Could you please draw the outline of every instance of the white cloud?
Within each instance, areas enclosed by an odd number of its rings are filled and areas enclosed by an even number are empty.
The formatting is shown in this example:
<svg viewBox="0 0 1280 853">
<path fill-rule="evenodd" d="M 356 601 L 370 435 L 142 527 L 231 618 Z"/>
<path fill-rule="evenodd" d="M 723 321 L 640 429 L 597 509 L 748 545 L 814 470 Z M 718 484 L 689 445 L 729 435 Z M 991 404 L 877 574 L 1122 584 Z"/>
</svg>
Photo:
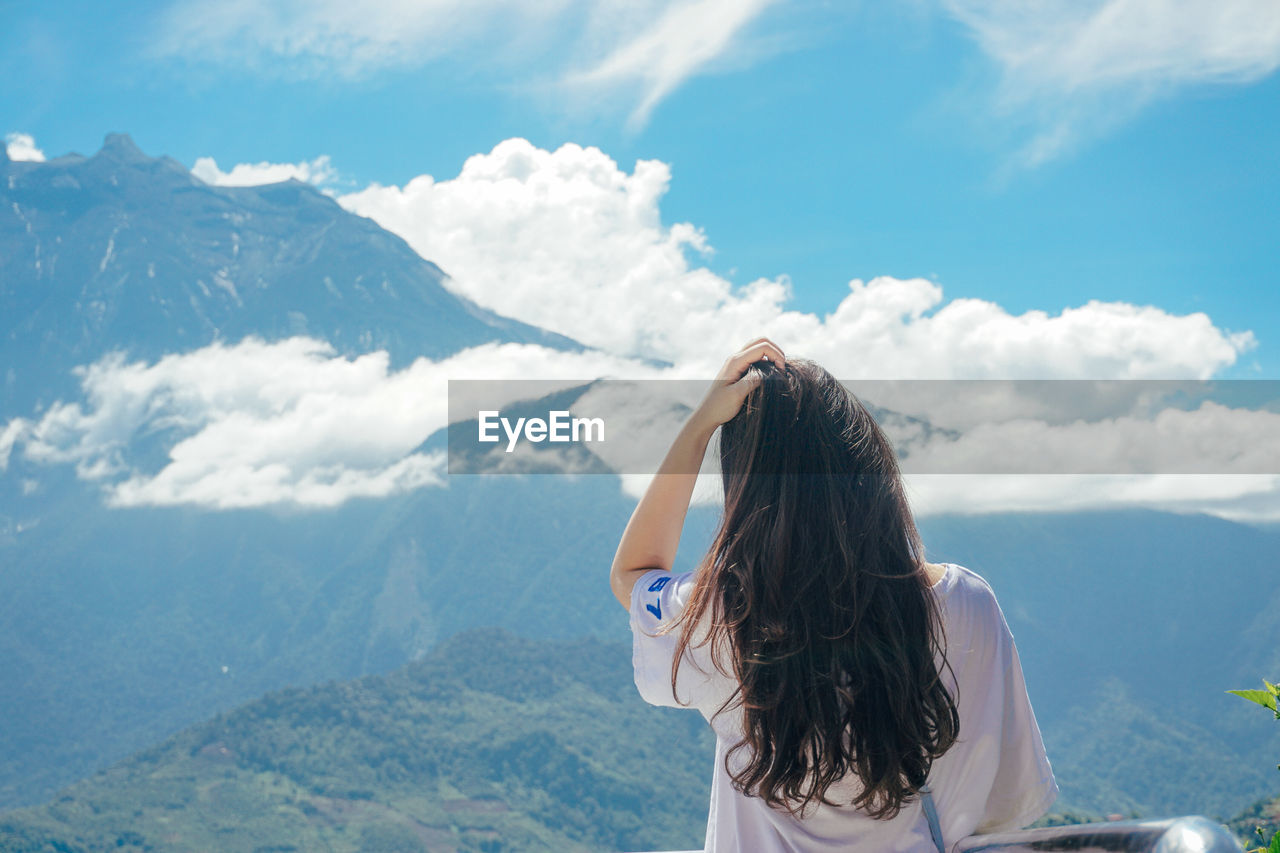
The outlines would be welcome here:
<svg viewBox="0 0 1280 853">
<path fill-rule="evenodd" d="M 541 30 L 575 3 L 557 0 L 526 4 L 515 0 L 384 0 L 355 4 L 332 0 L 235 0 L 214 4 L 190 1 L 173 3 L 162 17 L 156 47 L 160 55 L 262 65 L 278 59 L 288 61 L 278 70 L 293 74 L 355 76 L 384 67 L 415 66 L 487 40 L 518 43 L 520 34 Z"/>
<path fill-rule="evenodd" d="M 18 440 L 24 436 L 29 426 L 27 421 L 21 418 L 17 418 L 4 425 L 0 430 L 0 472 L 4 472 L 7 468 L 12 450 Z"/>
<path fill-rule="evenodd" d="M 597 349 L 574 354 L 521 345 L 487 345 L 392 372 L 385 352 L 340 358 L 323 342 L 300 338 L 270 344 L 251 339 L 136 364 L 112 356 L 82 369 L 83 402 L 59 402 L 31 421 L 15 420 L 0 430 L 0 470 L 16 444 L 32 464 L 75 464 L 80 478 L 100 482 L 115 505 L 187 503 L 216 508 L 281 504 L 323 506 L 440 483 L 443 459 L 418 448 L 447 418 L 446 379 L 587 379 L 600 376 L 708 378 L 728 353 L 756 335 L 769 334 L 792 355 L 814 358 L 842 379 L 965 378 L 1199 379 L 1213 376 L 1255 343 L 1251 334 L 1224 332 L 1204 314 L 1176 315 L 1155 307 L 1094 301 L 1053 314 L 1037 310 L 1015 315 L 986 300 L 944 298 L 941 286 L 922 279 L 853 280 L 841 302 L 823 315 L 790 309 L 788 280 L 759 280 L 739 289 L 696 262 L 711 249 L 705 234 L 691 223 L 663 224 L 660 206 L 671 172 L 661 161 L 639 161 L 629 174 L 598 149 L 566 145 L 551 153 L 514 138 L 470 159 L 452 181 L 420 176 L 402 188 L 376 186 L 339 198 L 346 207 L 378 221 L 447 269 L 453 288 L 507 315 L 570 335 Z M 983 420 L 954 407 L 924 409 L 941 426 L 974 432 L 949 446 L 944 436 L 913 450 L 956 455 L 1009 451 L 1087 454 L 1105 448 L 1117 465 L 1149 449 L 1154 413 L 1144 399 L 1121 404 L 1106 396 L 1088 407 L 1056 386 L 1050 399 L 999 390 L 984 393 L 982 412 L 1024 421 L 981 432 Z M 956 486 L 968 478 L 953 478 L 922 488 L 922 512 L 1145 505 L 1210 508 L 1223 514 L 1280 513 L 1275 480 L 1128 478 L 1126 487 L 1064 489 L 1065 477 L 1028 477 L 974 497 Z M 1173 453 L 1192 448 L 1248 447 L 1249 435 L 1276 433 L 1273 421 L 1229 420 L 1210 409 L 1178 422 Z M 920 411 L 909 392 L 891 401 L 900 412 Z M 1079 419 L 1114 419 L 1106 428 L 1075 423 Z M 644 478 L 627 477 L 623 487 L 636 489 Z M 668 370 L 636 358 L 670 362 Z"/>
<path fill-rule="evenodd" d="M 730 63 L 747 66 L 761 58 L 751 47 L 752 26 L 781 0 L 469 0 L 385 0 L 356 4 L 332 0 L 233 0 L 217 3 L 176 0 L 161 14 L 152 43 L 158 57 L 186 62 L 209 62 L 291 77 L 360 77 L 386 68 L 411 68 L 448 59 L 461 79 L 484 79 L 523 96 L 543 96 L 547 105 L 565 109 L 587 96 L 593 112 L 621 105 L 633 126 L 644 124 L 657 104 L 693 76 Z M 998 107 L 1033 123 L 1033 137 L 1021 153 L 1024 163 L 1041 163 L 1128 118 L 1153 99 L 1192 84 L 1251 82 L 1280 66 L 1280 12 L 1271 0 L 936 0 L 939 7 L 962 24 L 1002 72 Z M 782 30 L 812 26 L 815 10 L 836 26 L 841 9 L 792 1 L 772 20 L 769 34 L 757 26 L 755 42 L 787 40 Z"/>
<path fill-rule="evenodd" d="M 192 174 L 207 184 L 223 186 L 252 186 L 282 182 L 293 179 L 318 185 L 332 184 L 338 180 L 338 173 L 333 167 L 328 155 L 322 155 L 312 160 L 295 163 L 272 163 L 263 161 L 255 164 L 243 163 L 237 164 L 228 172 L 221 171 L 213 157 L 199 157 L 191 170 Z"/>
<path fill-rule="evenodd" d="M 5 137 L 6 149 L 9 159 L 16 161 L 29 161 L 42 162 L 46 159 L 43 151 L 36 146 L 32 135 L 18 132 L 10 132 Z"/>
<path fill-rule="evenodd" d="M 983 49 L 1012 73 L 1022 75 L 1022 84 L 1068 91 L 1115 85 L 1164 87 L 1204 81 L 1247 82 L 1267 75 L 1280 64 L 1280 11 L 1272 0 L 1056 0 L 1031 4 L 982 0 L 944 0 L 948 9 L 974 33 Z"/>
<path fill-rule="evenodd" d="M 705 234 L 690 223 L 663 225 L 659 206 L 671 178 L 662 162 L 640 160 L 629 174 L 598 149 L 566 145 L 551 153 L 514 138 L 469 159 L 456 179 L 438 181 L 426 174 L 401 187 L 373 187 L 338 198 L 343 205 L 397 233 L 451 274 L 451 286 L 482 304 L 617 354 L 667 360 L 676 364 L 669 376 L 708 377 L 726 353 L 756 334 L 769 334 L 792 354 L 814 358 L 843 379 L 926 378 L 982 378 L 1203 379 L 1214 375 L 1256 344 L 1251 333 L 1220 330 L 1206 314 L 1174 315 L 1157 307 L 1094 300 L 1053 314 L 1040 310 L 1013 315 L 995 303 L 974 299 L 945 300 L 941 286 L 924 279 L 851 281 L 848 296 L 823 316 L 788 309 L 788 280 L 759 280 L 739 289 L 695 262 L 711 249 Z M 919 487 L 922 513 L 1147 505 L 1248 517 L 1249 512 L 1280 515 L 1280 506 L 1263 510 L 1278 486 L 1274 478 L 1207 476 L 1020 476 L 977 499 L 959 484 L 993 479 L 951 474 Z M 987 389 L 988 412 L 1035 419 L 1036 438 L 1086 457 L 1101 428 L 1061 423 L 1064 411 L 1101 417 L 1079 398 L 1043 400 Z M 1142 422 L 1111 424 L 1112 459 L 1121 471 L 1153 427 L 1145 411 Z M 996 452 L 1016 425 L 986 434 L 985 453 Z M 624 477 L 624 489 L 638 497 L 649 478 L 639 474 Z M 973 438 L 950 448 L 951 454 L 974 454 Z M 698 499 L 716 500 L 716 483 L 703 484 Z M 1075 492 L 1062 484 L 1074 480 L 1095 484 Z M 982 422 L 970 418 L 947 425 L 972 428 Z M 956 420 L 956 411 L 928 410 Z M 1185 424 L 1191 437 L 1202 420 Z M 1104 395 L 1093 404 L 1106 409 Z"/>
<path fill-rule="evenodd" d="M 1122 381 L 1062 389 L 1066 399 L 1054 401 L 1057 383 L 894 383 L 902 400 L 916 397 L 912 419 L 894 411 L 883 413 L 880 422 L 900 456 L 914 512 L 920 515 L 1063 511 L 1138 508 L 1209 514 L 1240 521 L 1280 521 L 1280 412 L 1225 405 L 1208 400 L 1188 409 L 1185 394 L 1212 394 L 1224 386 L 1204 383 L 1150 383 Z M 673 435 L 684 416 L 665 407 L 668 390 L 644 384 L 627 396 L 624 382 L 612 387 L 613 397 L 630 396 L 624 405 L 586 395 L 573 408 L 575 415 L 603 415 L 622 443 L 616 454 L 631 473 L 622 477 L 623 491 L 637 499 L 643 494 L 664 448 L 657 437 Z M 713 505 L 722 500 L 714 442 L 694 496 L 695 502 Z M 654 426 L 642 422 L 632 401 L 649 390 L 658 395 L 650 409 Z M 883 403 L 879 385 L 853 383 L 853 389 L 864 401 Z M 962 429 L 926 430 L 919 417 L 932 427 L 962 422 Z M 972 393 L 983 384 L 998 386 L 992 394 Z M 642 446 L 653 435 L 653 447 Z"/>
<path fill-rule="evenodd" d="M 997 304 L 980 299 L 944 299 L 942 287 L 925 279 L 852 280 L 846 297 L 825 316 L 788 309 L 789 280 L 760 279 L 740 288 L 690 259 L 711 251 L 706 235 L 691 223 L 663 224 L 659 205 L 671 178 L 666 163 L 640 159 L 629 174 L 597 148 L 567 144 L 552 152 L 513 138 L 467 160 L 457 178 L 440 181 L 423 174 L 401 187 L 374 186 L 338 198 L 341 204 L 400 235 L 449 274 L 451 287 L 486 307 L 620 355 L 655 358 L 677 363 L 692 376 L 712 376 L 723 357 L 748 339 L 766 333 L 794 354 L 814 358 L 841 378 L 1202 378 L 1214 375 L 1255 344 L 1252 333 L 1226 333 L 1202 313 L 1175 315 L 1156 307 L 1096 300 L 1052 314 L 1038 310 L 1012 315 Z"/>
<path fill-rule="evenodd" d="M 997 415 L 954 436 L 939 432 L 894 442 L 905 455 L 903 469 L 928 473 L 975 472 L 998 474 L 1041 473 L 1073 475 L 1077 473 L 1122 474 L 1129 473 L 1235 475 L 1280 471 L 1280 413 L 1231 407 L 1207 399 L 1193 410 L 1166 406 L 1151 414 L 1129 414 L 1093 420 L 1080 417 L 1062 424 L 1033 418 L 1002 418 Z"/>
<path fill-rule="evenodd" d="M 400 371 L 391 371 L 385 351 L 349 359 L 336 355 L 327 343 L 303 337 L 271 343 L 249 338 L 235 345 L 216 344 L 149 364 L 111 355 L 80 371 L 84 402 L 59 402 L 33 422 L 13 421 L 0 432 L 0 461 L 17 441 L 26 459 L 38 464 L 75 464 L 81 479 L 102 481 L 109 503 L 118 506 L 192 504 L 218 509 L 279 504 L 328 507 L 356 497 L 380 496 L 443 482 L 444 455 L 416 450 L 424 440 L 447 423 L 447 380 L 469 378 L 587 377 L 627 369 L 624 361 L 601 353 L 568 353 L 525 344 L 487 345 L 466 350 L 437 363 L 422 358 Z M 158 443 L 167 461 L 159 470 L 145 470 L 137 460 L 146 445 Z"/>
<path fill-rule="evenodd" d="M 1146 509 L 1177 513 L 1204 514 L 1245 523 L 1270 523 L 1280 521 L 1280 476 L 1252 474 L 1244 475 L 1163 474 L 1153 475 L 1060 474 L 1056 475 L 1003 474 L 908 474 L 903 476 L 913 514 L 920 518 L 943 515 L 968 515 Z M 724 499 L 719 477 L 699 475 L 692 502 L 714 507 Z M 635 474 L 622 477 L 622 492 L 638 500 L 644 493 L 652 476 Z"/>
<path fill-rule="evenodd" d="M 1003 78 L 999 97 L 1002 109 L 1029 113 L 1037 128 L 1023 155 L 1031 166 L 1059 155 L 1086 136 L 1097 133 L 1131 116 L 1147 102 L 1189 85 L 1204 83 L 1248 83 L 1264 77 L 1280 66 L 1280 7 L 1272 0 L 1048 0 L 1032 3 L 997 0 L 941 0 L 944 7 L 970 31 L 982 49 L 1001 67 Z"/>
<path fill-rule="evenodd" d="M 1147 508 L 1172 512 L 1207 514 L 1243 522 L 1272 522 L 1280 520 L 1280 477 L 1269 475 L 1162 475 L 1140 476 L 1108 475 L 938 475 L 906 475 L 907 491 L 914 513 L 921 517 L 942 514 L 977 515 L 997 513 L 1039 512 L 1066 512 L 1086 510 Z"/>
<path fill-rule="evenodd" d="M 743 28 L 776 0 L 610 0 L 386 0 L 355 4 L 333 0 L 229 0 L 215 4 L 183 0 L 167 8 L 154 41 L 156 54 L 162 58 L 246 66 L 281 75 L 359 77 L 384 68 L 414 67 L 445 58 L 458 62 L 468 76 L 492 76 L 503 87 L 551 93 L 562 107 L 567 93 L 586 89 L 597 94 L 637 88 L 639 105 L 632 112 L 633 123 L 643 120 L 660 100 L 709 63 L 732 52 Z"/>
<path fill-rule="evenodd" d="M 568 74 L 564 81 L 568 86 L 610 90 L 618 86 L 639 85 L 643 95 L 629 117 L 632 127 L 645 125 L 654 107 L 696 71 L 725 52 L 736 35 L 777 0 L 694 0 L 681 4 L 668 6 L 651 26 L 619 46 L 590 69 Z"/>
<path fill-rule="evenodd" d="M 530 345 L 483 345 L 437 362 L 422 359 L 393 372 L 384 351 L 345 359 L 321 341 L 298 337 L 270 344 L 251 338 L 234 345 L 218 344 L 148 364 L 111 356 L 81 370 L 83 402 L 59 402 L 33 421 L 15 420 L 0 431 L 0 461 L 17 445 L 26 461 L 39 465 L 74 464 L 81 479 L 102 483 L 108 504 L 119 506 L 190 504 L 215 509 L 277 505 L 320 507 L 445 484 L 443 451 L 423 451 L 422 443 L 449 421 L 448 379 L 512 380 L 498 394 L 505 400 L 528 399 L 532 379 L 553 380 L 540 395 L 597 376 L 664 378 L 682 375 L 681 368 L 660 368 L 599 352 L 568 353 Z M 1143 506 L 1250 520 L 1280 519 L 1280 477 L 1243 473 L 1275 470 L 1280 414 L 1207 403 L 1185 410 L 1159 403 L 1137 383 L 1116 383 L 1125 393 L 1093 388 L 1098 405 L 1079 405 L 1089 394 L 1072 392 L 1047 413 L 1042 388 L 973 397 L 958 383 L 971 411 L 958 416 L 944 394 L 941 422 L 964 423 L 964 430 L 923 435 L 904 419 L 890 414 L 882 422 L 912 471 L 981 471 L 1104 470 L 1107 475 L 1041 474 L 1015 476 L 908 474 L 915 509 L 923 515 Z M 569 407 L 576 416 L 605 417 L 610 441 L 589 449 L 630 472 L 652 471 L 688 406 L 697 403 L 698 383 L 621 383 L 600 384 Z M 702 503 L 719 500 L 717 478 L 705 476 L 696 499 Z M 639 496 L 650 478 L 631 472 L 621 480 L 625 492 Z M 1210 471 L 1196 476 L 1165 473 L 1137 476 L 1132 471 Z M 1180 388 L 1165 387 L 1165 396 L 1180 397 Z M 472 416 L 462 405 L 453 416 Z"/>
</svg>

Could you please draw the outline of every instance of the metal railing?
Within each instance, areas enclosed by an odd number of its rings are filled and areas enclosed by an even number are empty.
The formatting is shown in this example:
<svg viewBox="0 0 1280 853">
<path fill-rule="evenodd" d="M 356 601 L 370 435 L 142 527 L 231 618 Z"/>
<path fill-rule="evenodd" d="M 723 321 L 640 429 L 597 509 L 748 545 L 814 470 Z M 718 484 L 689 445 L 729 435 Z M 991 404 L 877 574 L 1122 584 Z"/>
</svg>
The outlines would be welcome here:
<svg viewBox="0 0 1280 853">
<path fill-rule="evenodd" d="M 1071 851 L 1075 853 L 1221 853 L 1242 853 L 1241 844 L 1221 825 L 1203 816 L 1186 816 L 1161 820 L 1115 821 L 1031 829 L 984 835 L 977 835 L 962 839 L 951 847 L 952 853 L 1035 853 L 1039 851 Z M 697 851 L 669 851 L 669 853 L 701 853 Z"/>
<path fill-rule="evenodd" d="M 1238 853 L 1243 849 L 1238 841 L 1220 824 L 1201 816 L 1187 816 L 1162 820 L 1116 821 L 1024 830 L 965 838 L 954 846 L 955 853 L 1028 853 L 1032 851 L 1075 851 L 1079 853 L 1111 853 L 1115 851 L 1128 851 L 1132 853 Z"/>
</svg>

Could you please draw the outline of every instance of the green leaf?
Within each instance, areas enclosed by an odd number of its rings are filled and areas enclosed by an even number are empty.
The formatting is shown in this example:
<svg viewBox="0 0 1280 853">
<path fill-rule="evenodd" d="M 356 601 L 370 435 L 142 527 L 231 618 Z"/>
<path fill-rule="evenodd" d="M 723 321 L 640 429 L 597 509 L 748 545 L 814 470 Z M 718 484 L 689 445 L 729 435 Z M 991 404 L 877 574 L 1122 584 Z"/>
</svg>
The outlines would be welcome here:
<svg viewBox="0 0 1280 853">
<path fill-rule="evenodd" d="M 1266 853 L 1280 853 L 1280 831 L 1277 831 L 1272 838 L 1271 843 Z"/>
<path fill-rule="evenodd" d="M 1276 695 L 1267 690 L 1230 690 L 1225 692 L 1227 692 L 1241 697 L 1256 703 L 1273 711 L 1277 711 Z"/>
<path fill-rule="evenodd" d="M 1267 689 L 1274 695 L 1280 695 L 1280 685 L 1273 684 L 1269 682 L 1264 679 L 1263 682 Z"/>
</svg>

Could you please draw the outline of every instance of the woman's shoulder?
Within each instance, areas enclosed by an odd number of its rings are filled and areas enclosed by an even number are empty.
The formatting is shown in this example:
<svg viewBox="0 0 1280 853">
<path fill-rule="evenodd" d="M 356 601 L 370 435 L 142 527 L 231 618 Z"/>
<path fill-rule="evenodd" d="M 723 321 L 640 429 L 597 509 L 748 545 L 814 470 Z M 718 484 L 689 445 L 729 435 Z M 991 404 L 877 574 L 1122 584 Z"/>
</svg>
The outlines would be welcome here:
<svg viewBox="0 0 1280 853">
<path fill-rule="evenodd" d="M 957 593 L 975 595 L 994 596 L 994 591 L 988 580 L 976 571 L 966 566 L 951 562 L 936 564 L 943 569 L 940 579 L 935 582 L 932 588 L 941 593 Z"/>
<path fill-rule="evenodd" d="M 946 570 L 942 579 L 932 588 L 945 609 L 957 617 L 960 612 L 967 612 L 975 616 L 1004 619 L 995 591 L 989 581 L 982 575 L 972 569 L 956 563 L 942 563 Z"/>
</svg>

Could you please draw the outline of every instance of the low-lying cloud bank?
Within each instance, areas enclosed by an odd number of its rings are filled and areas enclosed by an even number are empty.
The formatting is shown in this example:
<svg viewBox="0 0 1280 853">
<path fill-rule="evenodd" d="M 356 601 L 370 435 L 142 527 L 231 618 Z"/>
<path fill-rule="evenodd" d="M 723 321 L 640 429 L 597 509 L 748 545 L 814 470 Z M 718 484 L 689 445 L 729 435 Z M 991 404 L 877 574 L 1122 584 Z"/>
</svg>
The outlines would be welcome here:
<svg viewBox="0 0 1280 853">
<path fill-rule="evenodd" d="M 13 420 L 0 430 L 0 464 L 18 447 L 24 459 L 37 464 L 74 464 L 80 479 L 102 483 L 107 503 L 116 506 L 193 504 L 218 509 L 286 504 L 314 507 L 333 506 L 358 497 L 379 497 L 427 486 L 444 485 L 445 458 L 442 450 L 426 451 L 419 446 L 447 420 L 447 379 L 523 377 L 526 370 L 551 376 L 582 376 L 617 370 L 620 361 L 601 353 L 570 353 L 518 344 L 480 346 L 435 363 L 422 358 L 400 371 L 390 371 L 388 354 L 379 351 L 350 359 L 337 354 L 323 341 L 300 337 L 269 343 L 251 337 L 234 345 L 217 344 L 147 364 L 109 356 L 81 371 L 83 402 L 59 402 L 38 418 Z"/>
<path fill-rule="evenodd" d="M 81 371 L 83 401 L 57 403 L 36 419 L 16 419 L 0 428 L 0 470 L 20 454 L 26 473 L 54 463 L 74 465 L 80 479 L 101 483 L 107 503 L 118 507 L 187 504 L 219 509 L 280 505 L 319 507 L 447 484 L 445 445 L 422 446 L 449 422 L 449 379 L 511 379 L 509 402 L 524 399 L 521 381 L 539 377 L 538 396 L 600 376 L 665 379 L 685 373 L 596 351 L 567 353 L 530 345 L 484 345 L 436 362 L 424 358 L 394 372 L 384 351 L 344 358 L 322 341 L 299 337 L 272 343 L 250 338 L 234 345 L 217 344 L 147 364 L 110 356 Z M 1054 510 L 1135 506 L 1210 513 L 1243 520 L 1280 519 L 1280 467 L 1277 463 L 1280 414 L 1263 408 L 1155 399 L 1147 383 L 1129 383 L 1144 391 L 1126 401 L 1104 392 L 1091 410 L 1069 395 L 1054 399 L 1041 384 L 991 383 L 996 390 L 975 406 L 967 383 L 931 383 L 928 406 L 908 393 L 869 402 L 898 404 L 881 421 L 902 454 L 915 506 L 921 514 Z M 668 395 L 668 385 L 691 389 L 697 382 L 640 383 L 661 390 L 651 406 L 636 404 L 623 383 L 603 383 L 572 404 L 574 415 L 606 417 L 613 443 L 586 448 L 622 473 L 624 490 L 640 495 L 654 467 L 635 473 L 647 454 L 654 465 L 697 394 Z M 701 501 L 718 501 L 716 478 L 707 476 L 698 494 Z M 947 401 L 936 389 L 951 384 L 963 400 Z M 1096 470 L 1092 476 L 1042 472 Z M 947 469 L 993 473 L 933 474 Z M 1132 474 L 1190 470 L 1209 473 Z"/>
<path fill-rule="evenodd" d="M 208 184 L 222 186 L 252 186 L 282 182 L 292 179 L 321 186 L 331 184 L 338 180 L 338 174 L 332 165 L 328 155 L 322 155 L 312 160 L 295 163 L 272 163 L 264 161 L 255 164 L 245 163 L 236 164 L 227 172 L 222 171 L 213 157 L 202 157 L 197 159 L 191 170 L 192 174 Z"/>
</svg>

